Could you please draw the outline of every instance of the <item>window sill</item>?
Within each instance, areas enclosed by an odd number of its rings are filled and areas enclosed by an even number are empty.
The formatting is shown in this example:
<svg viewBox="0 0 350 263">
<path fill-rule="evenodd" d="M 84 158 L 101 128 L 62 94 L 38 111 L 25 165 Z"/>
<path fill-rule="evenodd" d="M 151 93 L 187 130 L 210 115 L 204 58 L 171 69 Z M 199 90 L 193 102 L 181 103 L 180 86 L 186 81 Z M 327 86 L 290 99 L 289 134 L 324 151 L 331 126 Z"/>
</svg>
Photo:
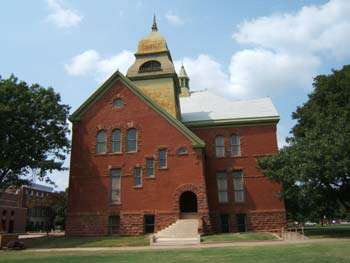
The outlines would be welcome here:
<svg viewBox="0 0 350 263">
<path fill-rule="evenodd" d="M 167 167 L 163 167 L 165 168 L 158 168 L 158 170 L 168 170 L 170 168 Z"/>
<path fill-rule="evenodd" d="M 96 153 L 93 155 L 98 156 L 107 156 L 108 155 L 107 151 L 106 153 Z"/>
<path fill-rule="evenodd" d="M 121 205 L 121 202 L 112 202 L 111 201 L 110 206 L 117 206 Z"/>
<path fill-rule="evenodd" d="M 133 154 L 139 152 L 137 151 L 128 151 L 125 153 L 129 154 Z"/>
<path fill-rule="evenodd" d="M 154 176 L 149 176 L 147 177 L 146 175 L 145 179 L 152 179 L 150 180 L 154 179 L 153 180 L 157 178 Z"/>
<path fill-rule="evenodd" d="M 124 153 L 122 152 L 111 152 L 113 153 L 109 153 L 109 155 L 121 155 Z"/>
</svg>

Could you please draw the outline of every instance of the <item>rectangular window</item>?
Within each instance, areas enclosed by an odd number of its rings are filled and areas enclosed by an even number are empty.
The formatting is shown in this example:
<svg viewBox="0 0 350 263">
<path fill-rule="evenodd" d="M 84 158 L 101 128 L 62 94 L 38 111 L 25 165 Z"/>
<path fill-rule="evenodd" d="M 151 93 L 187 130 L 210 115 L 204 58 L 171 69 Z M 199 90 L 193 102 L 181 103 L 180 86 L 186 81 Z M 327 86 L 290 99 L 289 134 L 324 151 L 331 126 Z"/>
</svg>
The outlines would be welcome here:
<svg viewBox="0 0 350 263">
<path fill-rule="evenodd" d="M 241 154 L 241 153 L 240 136 L 235 134 L 233 135 L 232 135 L 230 139 L 231 147 L 231 156 L 240 156 Z"/>
<path fill-rule="evenodd" d="M 221 214 L 220 217 L 220 222 L 221 226 L 220 226 L 222 234 L 223 233 L 228 233 L 229 231 L 229 215 L 227 214 Z"/>
<path fill-rule="evenodd" d="M 154 159 L 150 158 L 147 158 L 146 161 L 146 167 L 147 177 L 154 177 L 155 173 L 154 175 Z"/>
<path fill-rule="evenodd" d="M 218 172 L 216 175 L 217 179 L 218 193 L 218 197 L 219 203 L 224 203 L 228 202 L 227 184 L 227 177 L 225 172 Z"/>
<path fill-rule="evenodd" d="M 134 170 L 134 183 L 135 187 L 141 187 L 142 185 L 142 171 L 140 167 L 135 167 Z"/>
<path fill-rule="evenodd" d="M 165 149 L 160 149 L 159 152 L 159 168 L 163 169 L 167 168 L 167 150 Z"/>
<path fill-rule="evenodd" d="M 122 174 L 121 169 L 113 169 L 111 170 L 110 171 L 110 179 L 111 187 L 110 185 L 111 193 L 110 198 L 112 203 L 120 203 L 121 201 L 121 176 Z"/>
<path fill-rule="evenodd" d="M 215 141 L 215 149 L 216 157 L 225 157 L 225 140 L 223 136 L 216 136 Z"/>
<path fill-rule="evenodd" d="M 117 129 L 113 131 L 112 136 L 112 152 L 115 153 L 121 153 L 121 131 L 118 129 Z"/>
<path fill-rule="evenodd" d="M 119 234 L 120 224 L 120 219 L 119 215 L 112 215 L 114 216 L 109 216 L 108 221 L 108 230 L 110 235 Z"/>
<path fill-rule="evenodd" d="M 244 214 L 237 214 L 236 216 L 237 228 L 238 232 L 246 232 L 247 230 L 246 219 L 246 215 Z"/>
<path fill-rule="evenodd" d="M 154 233 L 155 225 L 155 216 L 153 215 L 144 215 L 144 229 L 146 234 L 149 233 Z"/>
<path fill-rule="evenodd" d="M 233 173 L 233 183 L 235 198 L 235 202 L 244 202 L 244 185 L 243 172 L 241 171 L 236 171 L 234 172 Z"/>
</svg>

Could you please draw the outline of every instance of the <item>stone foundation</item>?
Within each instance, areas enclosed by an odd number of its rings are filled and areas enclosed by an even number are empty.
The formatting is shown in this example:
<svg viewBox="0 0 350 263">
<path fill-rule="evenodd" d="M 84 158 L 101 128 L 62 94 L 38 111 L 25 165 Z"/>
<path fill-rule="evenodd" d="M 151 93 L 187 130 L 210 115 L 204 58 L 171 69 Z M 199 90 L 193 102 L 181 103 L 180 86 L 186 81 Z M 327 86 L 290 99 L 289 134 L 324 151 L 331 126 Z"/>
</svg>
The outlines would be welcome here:
<svg viewBox="0 0 350 263">
<path fill-rule="evenodd" d="M 273 211 L 255 211 L 251 212 L 247 215 L 248 223 L 248 230 L 251 231 L 263 231 L 276 232 L 280 231 L 282 227 L 286 226 L 286 213 L 285 211 L 281 211 L 279 210 L 275 211 L 271 210 Z"/>
</svg>

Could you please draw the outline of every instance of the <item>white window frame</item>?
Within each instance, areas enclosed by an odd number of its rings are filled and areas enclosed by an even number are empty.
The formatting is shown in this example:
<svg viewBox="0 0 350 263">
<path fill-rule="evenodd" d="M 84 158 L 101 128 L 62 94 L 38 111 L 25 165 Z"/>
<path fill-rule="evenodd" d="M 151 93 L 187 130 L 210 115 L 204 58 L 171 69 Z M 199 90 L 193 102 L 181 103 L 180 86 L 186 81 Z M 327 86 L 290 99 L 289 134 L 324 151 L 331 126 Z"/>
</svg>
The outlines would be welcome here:
<svg viewBox="0 0 350 263">
<path fill-rule="evenodd" d="M 121 202 L 121 186 L 122 172 L 121 168 L 113 168 L 111 169 L 110 170 L 110 202 L 113 204 L 120 204 Z M 113 178 L 118 178 L 119 176 L 119 181 L 117 185 L 113 185 Z M 113 198 L 113 192 L 118 192 L 117 196 L 119 197 L 115 200 Z M 113 171 L 117 171 L 120 173 L 117 175 L 113 175 Z M 118 187 L 113 187 L 116 186 Z"/>
<path fill-rule="evenodd" d="M 107 132 L 104 130 L 99 130 L 96 135 L 96 153 L 99 154 L 105 154 L 107 151 Z M 102 141 L 99 140 L 99 135 L 103 133 L 104 135 L 104 140 Z M 101 150 L 103 146 L 103 151 L 101 151 Z"/>
<path fill-rule="evenodd" d="M 142 187 L 142 168 L 140 167 L 134 167 L 133 173 L 134 181 L 134 187 Z M 140 180 L 140 184 L 136 184 L 136 171 L 138 170 L 140 171 L 139 176 Z"/>
<path fill-rule="evenodd" d="M 222 171 L 216 173 L 216 177 L 218 196 L 218 202 L 221 203 L 228 203 L 228 190 L 227 173 Z M 222 184 L 221 186 L 220 181 L 224 182 L 223 186 Z"/>
<path fill-rule="evenodd" d="M 149 178 L 155 177 L 155 163 L 154 158 L 146 158 L 146 176 Z M 149 164 L 148 161 L 151 161 L 152 163 L 152 172 L 154 173 L 150 174 L 148 172 L 150 167 L 147 165 Z"/>
<path fill-rule="evenodd" d="M 159 149 L 158 151 L 159 165 L 159 169 L 167 169 L 168 167 L 168 150 L 165 148 L 161 148 L 163 149 Z M 164 161 L 165 159 L 165 164 L 163 167 L 161 164 L 161 154 L 160 154 L 163 150 L 165 152 Z"/>
<path fill-rule="evenodd" d="M 126 139 L 126 148 L 128 153 L 134 153 L 138 151 L 138 130 L 135 128 L 131 128 L 127 130 Z M 131 130 L 135 130 L 135 140 L 129 140 L 129 133 Z M 135 148 L 134 150 L 130 150 L 129 147 L 129 141 L 135 141 Z"/>
<path fill-rule="evenodd" d="M 215 135 L 214 145 L 215 143 L 215 155 L 217 158 L 221 158 L 225 157 L 226 153 L 225 152 L 225 137 L 221 135 L 217 135 L 216 137 Z M 220 139 L 222 139 L 222 142 L 217 141 Z"/>
<path fill-rule="evenodd" d="M 112 153 L 122 153 L 122 133 L 121 129 L 117 128 L 119 129 L 114 129 L 112 132 Z M 119 142 L 119 151 L 115 151 L 114 148 L 115 143 L 116 143 Z M 119 140 L 115 140 L 114 134 L 118 131 L 119 131 Z"/>
<path fill-rule="evenodd" d="M 231 156 L 241 156 L 241 140 L 240 135 L 236 134 L 232 134 L 230 137 L 230 144 Z M 235 141 L 233 140 L 235 137 Z"/>
<path fill-rule="evenodd" d="M 245 202 L 245 193 L 244 178 L 244 174 L 242 170 L 236 170 L 238 171 L 234 171 L 232 175 L 233 177 L 233 185 L 234 197 L 234 201 L 237 203 L 241 203 Z"/>
</svg>

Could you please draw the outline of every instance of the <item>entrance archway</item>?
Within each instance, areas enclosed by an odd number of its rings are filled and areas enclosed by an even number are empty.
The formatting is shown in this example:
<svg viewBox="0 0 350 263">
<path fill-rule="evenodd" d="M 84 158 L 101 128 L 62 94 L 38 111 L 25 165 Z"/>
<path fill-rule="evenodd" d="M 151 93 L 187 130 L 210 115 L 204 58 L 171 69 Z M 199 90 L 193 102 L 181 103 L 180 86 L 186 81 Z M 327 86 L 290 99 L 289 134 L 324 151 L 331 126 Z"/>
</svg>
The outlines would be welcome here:
<svg viewBox="0 0 350 263">
<path fill-rule="evenodd" d="M 180 212 L 183 213 L 197 213 L 198 209 L 197 202 L 197 198 L 196 194 L 190 191 L 186 191 L 181 194 L 179 202 L 180 204 Z"/>
</svg>

